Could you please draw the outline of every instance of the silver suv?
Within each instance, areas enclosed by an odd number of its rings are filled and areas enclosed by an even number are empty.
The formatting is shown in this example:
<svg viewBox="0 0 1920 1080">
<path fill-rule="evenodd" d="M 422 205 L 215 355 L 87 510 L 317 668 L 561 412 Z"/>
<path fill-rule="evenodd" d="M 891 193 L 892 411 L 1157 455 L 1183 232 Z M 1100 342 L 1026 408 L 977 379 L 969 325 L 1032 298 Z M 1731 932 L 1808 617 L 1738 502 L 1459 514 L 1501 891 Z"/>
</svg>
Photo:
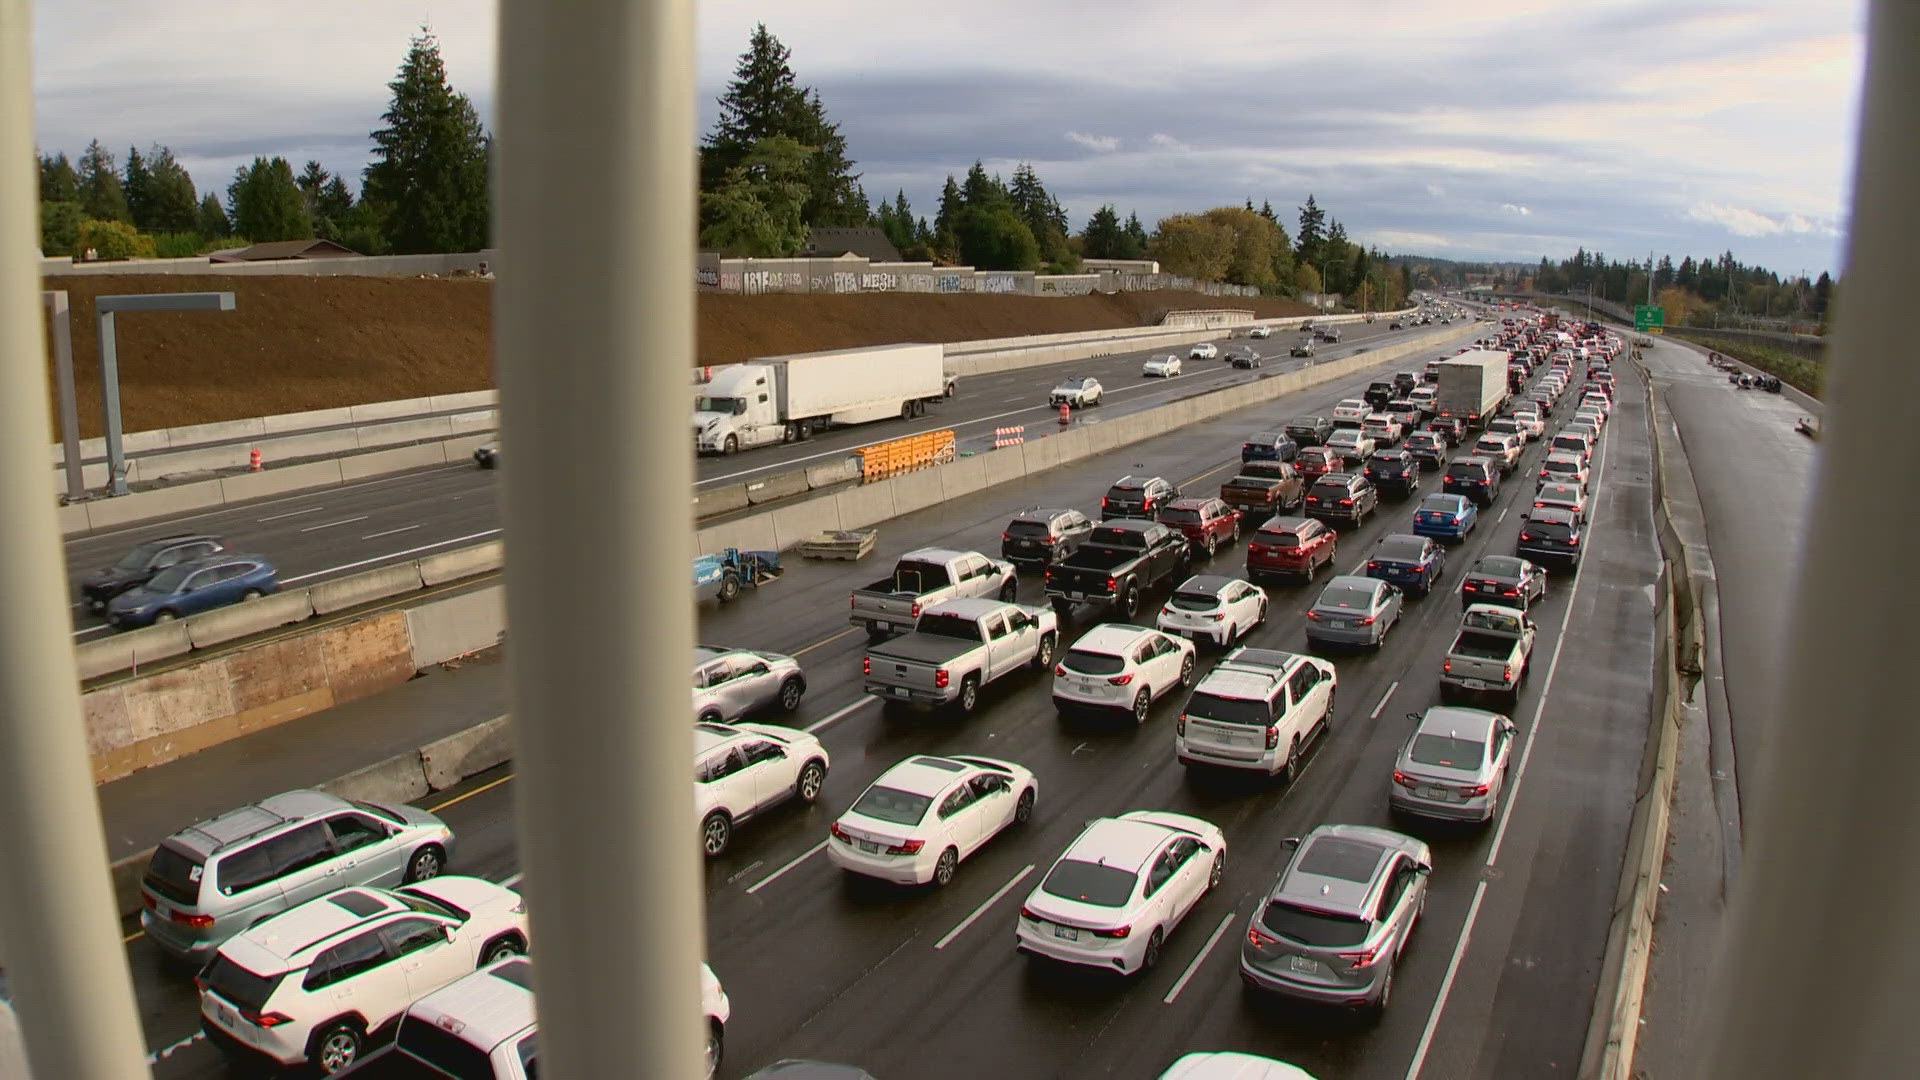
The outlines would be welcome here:
<svg viewBox="0 0 1920 1080">
<path fill-rule="evenodd" d="M 1361 1007 L 1379 1016 L 1388 1006 L 1397 961 L 1424 907 L 1433 859 L 1425 842 L 1388 830 L 1355 825 L 1322 825 L 1297 844 L 1293 858 L 1253 917 L 1242 947 L 1241 976 L 1252 987 L 1319 1002 Z"/>
<path fill-rule="evenodd" d="M 345 800 L 316 790 L 295 790 L 231 811 L 173 834 L 156 848 L 142 882 L 141 926 L 147 937 L 165 952 L 198 965 L 210 959 L 222 943 L 265 918 L 341 888 L 358 885 L 389 886 L 437 877 L 445 867 L 455 847 L 452 832 L 440 819 L 415 807 Z"/>
</svg>

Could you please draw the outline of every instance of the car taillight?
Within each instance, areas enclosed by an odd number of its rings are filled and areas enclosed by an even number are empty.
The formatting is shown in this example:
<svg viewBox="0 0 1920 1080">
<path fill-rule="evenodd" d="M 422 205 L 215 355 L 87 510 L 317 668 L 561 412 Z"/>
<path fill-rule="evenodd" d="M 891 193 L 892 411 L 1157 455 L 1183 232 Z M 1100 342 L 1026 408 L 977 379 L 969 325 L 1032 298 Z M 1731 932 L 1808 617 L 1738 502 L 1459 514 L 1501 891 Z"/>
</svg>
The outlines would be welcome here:
<svg viewBox="0 0 1920 1080">
<path fill-rule="evenodd" d="M 1573 546 L 1577 546 L 1579 542 L 1578 536 L 1572 536 L 1568 538 L 1568 543 Z"/>
<path fill-rule="evenodd" d="M 1023 905 L 1020 911 L 1021 917 L 1029 921 L 1041 921 L 1041 916 L 1033 911 L 1029 908 Z"/>
<path fill-rule="evenodd" d="M 1370 570 L 1375 570 L 1379 569 L 1380 565 L 1377 561 L 1370 560 L 1367 564 L 1367 568 Z"/>
<path fill-rule="evenodd" d="M 1176 735 L 1184 735 L 1187 718 L 1186 714 L 1182 713 L 1176 719 Z"/>
<path fill-rule="evenodd" d="M 1063 664 L 1055 664 L 1054 673 L 1057 677 L 1064 677 L 1067 672 Z"/>
<path fill-rule="evenodd" d="M 152 895 L 143 893 L 142 896 L 142 906 L 150 910 L 157 910 L 157 902 Z"/>
<path fill-rule="evenodd" d="M 1306 614 L 1307 619 L 1310 621 L 1320 621 L 1323 617 L 1318 611 L 1309 610 Z"/>
<path fill-rule="evenodd" d="M 1248 943 L 1255 948 L 1265 948 L 1276 943 L 1278 939 L 1264 934 L 1255 926 L 1250 926 L 1248 936 Z"/>
<path fill-rule="evenodd" d="M 1376 621 L 1376 617 L 1372 615 L 1363 616 L 1359 621 L 1359 625 L 1371 625 Z"/>
<path fill-rule="evenodd" d="M 202 975 L 196 974 L 193 980 L 195 985 L 198 990 L 203 991 L 207 990 L 210 984 L 206 978 Z"/>
<path fill-rule="evenodd" d="M 1125 686 L 1130 684 L 1134 677 L 1133 673 L 1125 673 L 1117 676 L 1110 677 L 1106 680 L 1112 685 L 1119 686 Z"/>
<path fill-rule="evenodd" d="M 1481 783 L 1476 785 L 1462 785 L 1457 789 L 1461 795 L 1469 798 L 1486 796 L 1490 791 L 1490 785 L 1486 783 Z"/>
<path fill-rule="evenodd" d="M 917 839 L 903 841 L 899 844 L 886 847 L 885 852 L 892 855 L 910 855 L 917 854 L 923 847 L 926 841 Z"/>
<path fill-rule="evenodd" d="M 1393 774 L 1393 782 L 1397 785 L 1411 789 L 1418 786 L 1418 782 L 1415 778 L 1408 775 L 1401 771 L 1396 769 Z"/>
<path fill-rule="evenodd" d="M 871 659 L 870 657 L 863 657 L 863 675 L 870 675 L 872 666 Z"/>
<path fill-rule="evenodd" d="M 1110 500 L 1103 496 L 1101 503 L 1102 508 L 1104 509 L 1108 508 L 1110 504 Z"/>
<path fill-rule="evenodd" d="M 1003 542 L 1010 540 L 1011 536 L 1010 532 L 1003 532 L 1002 537 Z"/>
<path fill-rule="evenodd" d="M 1276 749 L 1279 739 L 1279 732 L 1277 726 L 1268 726 L 1265 730 L 1265 745 L 1267 749 Z"/>
<path fill-rule="evenodd" d="M 1513 667 L 1509 664 L 1503 666 L 1503 682 L 1511 682 L 1513 678 Z"/>
<path fill-rule="evenodd" d="M 1224 613 L 1215 613 L 1207 616 L 1210 621 L 1222 621 L 1224 618 Z"/>
<path fill-rule="evenodd" d="M 1118 583 L 1116 578 L 1112 577 L 1108 577 L 1106 584 L 1106 587 L 1109 592 L 1116 592 Z"/>
<path fill-rule="evenodd" d="M 1443 673 L 1451 673 L 1452 668 L 1450 659 L 1445 659 L 1443 662 Z"/>
<path fill-rule="evenodd" d="M 172 922 L 193 929 L 207 929 L 213 927 L 215 920 L 213 916 L 204 914 L 196 915 L 175 911 L 172 916 Z"/>
<path fill-rule="evenodd" d="M 1095 937 L 1116 940 L 1124 939 L 1130 936 L 1131 927 L 1127 925 L 1108 929 L 1090 928 L 1089 932 Z"/>
<path fill-rule="evenodd" d="M 950 681 L 950 675 L 947 669 L 936 669 L 935 676 L 935 684 L 936 688 L 948 688 Z"/>
<path fill-rule="evenodd" d="M 921 604 L 915 601 L 910 608 L 910 617 L 917 619 L 921 613 Z"/>
<path fill-rule="evenodd" d="M 830 825 L 830 833 L 833 837 L 847 842 L 850 838 L 839 822 L 836 821 Z"/>
<path fill-rule="evenodd" d="M 1531 534 L 1524 532 L 1519 535 L 1519 540 L 1523 541 L 1530 541 L 1532 538 Z"/>
<path fill-rule="evenodd" d="M 257 1013 L 251 1013 L 245 1010 L 240 1010 L 242 1018 L 260 1027 L 271 1028 L 293 1022 L 291 1017 L 279 1012 Z"/>
<path fill-rule="evenodd" d="M 1384 944 L 1371 949 L 1362 951 L 1337 953 L 1338 958 L 1346 961 L 1355 969 L 1371 966 L 1383 955 L 1388 951 Z"/>
<path fill-rule="evenodd" d="M 1514 597 L 1518 595 L 1517 589 L 1502 589 L 1502 595 L 1510 597 Z"/>
<path fill-rule="evenodd" d="M 1353 505 L 1353 500 L 1350 498 L 1343 498 L 1339 500 L 1339 504 L 1343 506 L 1349 506 Z"/>
</svg>

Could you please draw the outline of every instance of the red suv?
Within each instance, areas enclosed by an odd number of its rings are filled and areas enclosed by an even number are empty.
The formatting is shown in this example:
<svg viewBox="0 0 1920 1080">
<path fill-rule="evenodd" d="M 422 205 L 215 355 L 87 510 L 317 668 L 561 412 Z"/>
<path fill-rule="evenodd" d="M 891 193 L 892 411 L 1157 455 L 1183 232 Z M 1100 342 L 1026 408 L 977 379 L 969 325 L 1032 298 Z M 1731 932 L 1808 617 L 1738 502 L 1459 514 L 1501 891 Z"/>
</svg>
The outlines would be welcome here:
<svg viewBox="0 0 1920 1080">
<path fill-rule="evenodd" d="M 1240 534 L 1240 513 L 1219 498 L 1191 497 L 1173 500 L 1161 508 L 1157 520 L 1184 535 L 1193 551 L 1212 557 L 1220 546 L 1237 542 Z"/>
<path fill-rule="evenodd" d="M 1295 578 L 1311 582 L 1321 565 L 1331 566 L 1336 556 L 1338 536 L 1332 528 L 1317 520 L 1300 517 L 1277 517 L 1271 519 L 1255 532 L 1248 546 L 1246 569 L 1248 579 L 1256 583 L 1267 578 Z"/>
<path fill-rule="evenodd" d="M 1310 481 L 1327 473 L 1340 471 L 1344 466 L 1344 461 L 1338 452 L 1323 446 L 1316 446 L 1302 449 L 1293 463 L 1296 471 L 1303 480 Z"/>
</svg>

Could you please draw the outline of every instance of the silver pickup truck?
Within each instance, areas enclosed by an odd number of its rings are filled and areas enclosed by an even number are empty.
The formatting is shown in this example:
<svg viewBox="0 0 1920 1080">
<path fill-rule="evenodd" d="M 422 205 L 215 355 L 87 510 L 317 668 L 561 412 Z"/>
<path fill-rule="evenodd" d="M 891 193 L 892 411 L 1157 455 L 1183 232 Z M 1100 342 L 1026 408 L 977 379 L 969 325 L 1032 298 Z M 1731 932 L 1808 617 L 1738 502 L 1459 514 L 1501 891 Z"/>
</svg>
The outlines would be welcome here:
<svg viewBox="0 0 1920 1080">
<path fill-rule="evenodd" d="M 864 690 L 888 703 L 926 708 L 951 706 L 964 716 L 976 708 L 982 687 L 1024 666 L 1045 670 L 1053 660 L 1058 638 L 1058 622 L 1053 610 L 982 599 L 947 600 L 923 611 L 913 632 L 869 648 L 864 663 Z"/>
<path fill-rule="evenodd" d="M 1017 593 L 1017 571 L 1012 563 L 971 552 L 926 547 L 903 554 L 889 576 L 852 591 L 850 623 L 866 630 L 871 640 L 877 641 L 911 630 L 922 613 L 935 604 L 955 598 L 997 598 L 1011 603 Z"/>
<path fill-rule="evenodd" d="M 1535 623 L 1522 612 L 1495 604 L 1472 604 L 1465 610 L 1459 631 L 1444 660 L 1440 686 L 1442 701 L 1450 701 L 1463 695 L 1488 694 L 1504 697 L 1511 706 L 1518 698 L 1522 682 L 1526 679 L 1536 635 Z"/>
</svg>

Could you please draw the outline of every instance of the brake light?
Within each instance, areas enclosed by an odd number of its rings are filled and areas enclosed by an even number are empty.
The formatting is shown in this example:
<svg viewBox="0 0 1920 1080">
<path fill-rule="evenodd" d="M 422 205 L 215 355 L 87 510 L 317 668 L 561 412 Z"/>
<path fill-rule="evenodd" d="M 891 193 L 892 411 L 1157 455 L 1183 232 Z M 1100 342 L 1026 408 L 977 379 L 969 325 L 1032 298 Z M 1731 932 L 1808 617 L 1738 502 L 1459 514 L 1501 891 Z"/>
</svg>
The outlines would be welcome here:
<svg viewBox="0 0 1920 1080">
<path fill-rule="evenodd" d="M 1041 921 L 1041 916 L 1034 912 L 1029 908 L 1023 905 L 1020 911 L 1021 918 L 1031 921 Z"/>
<path fill-rule="evenodd" d="M 1376 621 L 1376 617 L 1372 615 L 1368 615 L 1363 617 L 1359 620 L 1359 624 L 1364 626 L 1371 625 Z"/>
<path fill-rule="evenodd" d="M 950 675 L 947 669 L 936 669 L 935 676 L 935 686 L 942 689 L 947 688 L 950 683 Z"/>
<path fill-rule="evenodd" d="M 143 893 L 142 896 L 142 906 L 150 910 L 155 910 L 157 907 L 157 902 L 152 895 Z"/>
<path fill-rule="evenodd" d="M 899 844 L 886 847 L 885 852 L 891 855 L 910 855 L 917 854 L 923 847 L 926 841 L 917 839 L 903 841 Z"/>
<path fill-rule="evenodd" d="M 1379 569 L 1380 564 L 1376 561 L 1370 560 L 1367 565 L 1368 570 L 1374 570 Z"/>
<path fill-rule="evenodd" d="M 1119 686 L 1125 686 L 1130 684 L 1134 677 L 1133 673 L 1128 672 L 1117 676 L 1110 677 L 1106 680 L 1112 685 Z"/>
<path fill-rule="evenodd" d="M 1183 712 L 1176 718 L 1176 735 L 1184 735 L 1187 718 Z"/>
<path fill-rule="evenodd" d="M 1264 934 L 1255 926 L 1250 926 L 1248 936 L 1248 943 L 1255 948 L 1265 948 L 1277 942 L 1276 938 Z"/>
<path fill-rule="evenodd" d="M 1110 929 L 1090 928 L 1089 932 L 1096 937 L 1114 940 L 1124 939 L 1130 936 L 1131 926 L 1124 925 Z"/>
<path fill-rule="evenodd" d="M 1109 592 L 1116 592 L 1118 583 L 1116 578 L 1110 576 L 1107 580 L 1106 587 Z"/>
<path fill-rule="evenodd" d="M 1511 682 L 1513 678 L 1513 667 L 1509 664 L 1503 666 L 1503 682 Z"/>
<path fill-rule="evenodd" d="M 1468 798 L 1486 796 L 1490 791 L 1490 785 L 1485 783 L 1474 785 L 1463 785 L 1458 788 L 1460 794 Z"/>
<path fill-rule="evenodd" d="M 1393 782 L 1398 785 L 1411 789 L 1416 787 L 1418 783 L 1416 779 L 1401 771 L 1396 769 L 1393 774 Z"/>
<path fill-rule="evenodd" d="M 1544 502 L 1536 500 L 1537 501 L 1533 504 L 1535 508 L 1541 508 L 1546 505 Z"/>
<path fill-rule="evenodd" d="M 1054 673 L 1057 677 L 1061 677 L 1065 676 L 1067 672 L 1063 664 L 1055 664 Z"/>
<path fill-rule="evenodd" d="M 836 821 L 830 825 L 830 834 L 836 838 L 845 841 L 850 840 L 850 837 L 842 827 L 840 823 Z"/>
<path fill-rule="evenodd" d="M 1207 616 L 1210 621 L 1221 621 L 1225 618 L 1223 613 L 1215 613 Z"/>
<path fill-rule="evenodd" d="M 1003 532 L 1002 537 L 1003 542 L 1011 539 L 1011 535 L 1010 532 Z"/>
<path fill-rule="evenodd" d="M 1103 509 L 1108 508 L 1110 504 L 1110 500 L 1104 496 L 1102 499 L 1101 505 Z"/>
<path fill-rule="evenodd" d="M 1530 541 L 1533 537 L 1528 533 L 1522 532 L 1518 538 L 1522 541 Z"/>
<path fill-rule="evenodd" d="M 870 675 L 872 666 L 870 657 L 863 657 L 863 675 Z"/>
<path fill-rule="evenodd" d="M 1372 966 L 1386 951 L 1384 944 L 1374 948 L 1362 951 L 1339 953 L 1335 954 L 1341 959 L 1347 961 L 1356 969 Z"/>
<path fill-rule="evenodd" d="M 1518 595 L 1517 589 L 1506 589 L 1501 591 L 1503 596 L 1514 597 Z"/>
<path fill-rule="evenodd" d="M 1339 504 L 1343 506 L 1349 506 L 1353 505 L 1353 500 L 1350 498 L 1343 498 L 1339 500 Z"/>
<path fill-rule="evenodd" d="M 1267 749 L 1273 749 L 1277 748 L 1279 737 L 1278 727 L 1273 726 L 1267 726 L 1265 733 L 1265 745 Z"/>
<path fill-rule="evenodd" d="M 1577 546 L 1579 542 L 1578 536 L 1571 536 L 1568 541 L 1569 544 L 1573 546 Z"/>
<path fill-rule="evenodd" d="M 292 1018 L 282 1013 L 274 1012 L 257 1014 L 239 1010 L 242 1018 L 260 1027 L 271 1028 L 292 1022 Z"/>
<path fill-rule="evenodd" d="M 1452 668 L 1450 659 L 1445 659 L 1443 662 L 1443 673 L 1451 673 Z"/>
<path fill-rule="evenodd" d="M 1257 543 L 1249 543 L 1248 550 L 1249 554 L 1268 554 L 1271 550 L 1269 546 Z"/>
<path fill-rule="evenodd" d="M 1311 610 L 1307 612 L 1307 617 L 1309 621 L 1320 621 L 1323 617 L 1319 612 Z"/>
<path fill-rule="evenodd" d="M 176 911 L 172 915 L 172 922 L 194 929 L 207 929 L 213 927 L 215 920 L 212 915 L 191 915 Z"/>
<path fill-rule="evenodd" d="M 910 606 L 910 617 L 917 619 L 921 613 L 921 604 L 916 601 Z"/>
</svg>

